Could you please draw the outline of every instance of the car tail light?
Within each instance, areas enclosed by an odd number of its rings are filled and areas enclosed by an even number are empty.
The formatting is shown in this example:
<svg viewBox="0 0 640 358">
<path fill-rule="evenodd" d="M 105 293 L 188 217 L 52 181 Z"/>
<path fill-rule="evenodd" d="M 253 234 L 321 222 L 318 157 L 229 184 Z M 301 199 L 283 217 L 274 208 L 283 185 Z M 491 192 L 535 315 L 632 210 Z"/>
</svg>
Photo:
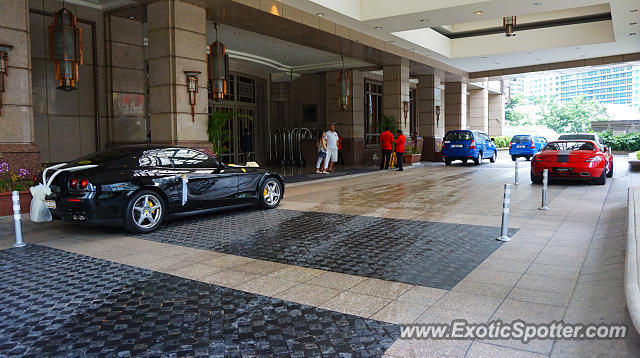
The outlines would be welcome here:
<svg viewBox="0 0 640 358">
<path fill-rule="evenodd" d="M 36 185 L 38 184 L 38 179 L 36 175 L 34 175 L 33 178 L 33 184 Z"/>
<path fill-rule="evenodd" d="M 509 145 L 509 149 L 513 149 L 512 148 L 513 143 L 510 143 Z"/>
<path fill-rule="evenodd" d="M 86 179 L 82 179 L 80 182 L 80 188 L 83 189 L 87 187 L 89 183 L 90 182 Z"/>
<path fill-rule="evenodd" d="M 588 158 L 584 161 L 587 162 L 597 162 L 601 160 L 601 158 L 597 156 L 589 158 Z"/>
<path fill-rule="evenodd" d="M 533 160 L 536 161 L 543 161 L 543 158 L 540 156 L 534 156 Z"/>
<path fill-rule="evenodd" d="M 78 184 L 78 180 L 76 179 L 71 179 L 69 183 L 69 186 L 72 188 L 76 188 Z"/>
<path fill-rule="evenodd" d="M 535 147 L 535 145 L 532 141 L 530 148 L 530 149 L 534 149 Z"/>
<path fill-rule="evenodd" d="M 476 140 L 472 140 L 469 148 L 471 149 L 475 149 L 476 148 L 475 141 Z"/>
</svg>

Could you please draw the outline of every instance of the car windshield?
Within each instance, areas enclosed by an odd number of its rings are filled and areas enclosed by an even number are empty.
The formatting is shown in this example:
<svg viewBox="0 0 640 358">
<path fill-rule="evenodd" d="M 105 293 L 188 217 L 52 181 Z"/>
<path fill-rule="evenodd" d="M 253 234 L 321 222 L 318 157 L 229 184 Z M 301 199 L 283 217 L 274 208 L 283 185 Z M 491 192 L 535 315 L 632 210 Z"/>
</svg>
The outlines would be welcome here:
<svg viewBox="0 0 640 358">
<path fill-rule="evenodd" d="M 532 142 L 532 137 L 530 136 L 514 136 L 511 141 L 513 143 L 519 143 Z"/>
<path fill-rule="evenodd" d="M 122 158 L 129 154 L 131 154 L 131 150 L 126 148 L 113 148 L 96 152 L 80 158 L 68 164 L 67 167 L 70 167 L 82 165 L 99 165 L 111 162 Z"/>
<path fill-rule="evenodd" d="M 454 131 L 456 132 L 451 132 L 447 133 L 444 139 L 445 141 L 458 140 L 472 140 L 473 138 L 472 133 L 468 131 Z"/>
<path fill-rule="evenodd" d="M 568 151 L 577 150 L 583 150 L 592 151 L 595 149 L 592 142 L 580 141 L 564 141 L 562 142 L 553 142 L 549 143 L 545 146 L 544 150 L 570 150 Z"/>
</svg>

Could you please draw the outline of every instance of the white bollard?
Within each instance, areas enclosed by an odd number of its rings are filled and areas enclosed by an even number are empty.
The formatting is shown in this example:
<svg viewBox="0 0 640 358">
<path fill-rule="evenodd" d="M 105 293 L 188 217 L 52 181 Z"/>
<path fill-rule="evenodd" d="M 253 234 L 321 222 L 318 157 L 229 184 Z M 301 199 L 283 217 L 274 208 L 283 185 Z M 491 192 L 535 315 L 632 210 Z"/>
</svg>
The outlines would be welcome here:
<svg viewBox="0 0 640 358">
<path fill-rule="evenodd" d="M 511 241 L 508 235 L 508 224 L 510 204 L 510 198 L 511 184 L 505 184 L 504 187 L 503 210 L 502 213 L 501 236 L 496 239 L 497 240 L 506 242 Z"/>
<path fill-rule="evenodd" d="M 544 169 L 543 172 L 543 181 L 542 198 L 542 202 L 540 208 L 539 206 L 539 210 L 549 210 L 548 206 L 547 205 L 547 201 L 548 181 L 548 169 Z"/>
<path fill-rule="evenodd" d="M 514 185 L 519 185 L 519 163 L 517 159 L 516 158 L 515 165 L 515 172 Z"/>
<path fill-rule="evenodd" d="M 14 215 L 15 239 L 16 241 L 13 245 L 13 247 L 23 247 L 27 244 L 23 242 L 21 226 L 20 204 L 19 197 L 19 191 L 13 191 L 12 194 L 13 209 Z"/>
</svg>

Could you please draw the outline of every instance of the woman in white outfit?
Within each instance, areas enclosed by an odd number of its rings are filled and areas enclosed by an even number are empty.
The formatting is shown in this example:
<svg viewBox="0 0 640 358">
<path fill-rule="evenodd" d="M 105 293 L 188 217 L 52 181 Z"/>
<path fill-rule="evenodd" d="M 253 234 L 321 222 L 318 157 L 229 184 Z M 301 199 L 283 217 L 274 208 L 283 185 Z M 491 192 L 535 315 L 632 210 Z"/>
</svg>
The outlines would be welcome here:
<svg viewBox="0 0 640 358">
<path fill-rule="evenodd" d="M 322 173 L 324 174 L 328 174 L 328 172 L 323 168 L 322 164 L 323 160 L 327 160 L 327 144 L 326 139 L 323 132 L 317 142 L 318 156 L 316 166 L 316 173 L 318 174 Z"/>
</svg>

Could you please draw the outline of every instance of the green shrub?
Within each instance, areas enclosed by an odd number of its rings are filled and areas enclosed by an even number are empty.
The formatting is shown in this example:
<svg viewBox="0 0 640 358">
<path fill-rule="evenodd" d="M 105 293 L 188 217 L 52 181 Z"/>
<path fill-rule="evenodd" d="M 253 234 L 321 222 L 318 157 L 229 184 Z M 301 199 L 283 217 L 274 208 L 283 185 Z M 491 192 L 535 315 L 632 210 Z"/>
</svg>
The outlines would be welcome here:
<svg viewBox="0 0 640 358">
<path fill-rule="evenodd" d="M 640 151 L 638 151 L 635 153 L 637 158 L 640 160 Z"/>
<path fill-rule="evenodd" d="M 510 143 L 511 137 L 503 136 L 497 136 L 499 137 L 494 137 L 497 148 L 508 148 Z"/>
<path fill-rule="evenodd" d="M 625 151 L 632 152 L 640 150 L 640 132 L 636 132 L 617 136 L 613 136 L 612 132 L 601 132 L 599 134 L 602 140 L 603 144 L 609 147 L 614 151 Z"/>
</svg>

